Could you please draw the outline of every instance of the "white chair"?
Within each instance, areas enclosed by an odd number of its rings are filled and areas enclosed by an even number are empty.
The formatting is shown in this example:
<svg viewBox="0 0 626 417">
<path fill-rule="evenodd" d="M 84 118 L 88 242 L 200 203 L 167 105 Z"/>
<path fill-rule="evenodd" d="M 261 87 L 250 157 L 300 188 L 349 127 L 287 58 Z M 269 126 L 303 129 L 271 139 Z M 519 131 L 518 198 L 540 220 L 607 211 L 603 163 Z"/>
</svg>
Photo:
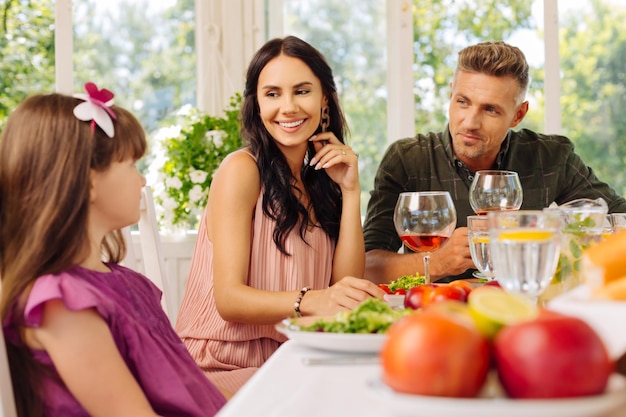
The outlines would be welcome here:
<svg viewBox="0 0 626 417">
<path fill-rule="evenodd" d="M 3 331 L 0 331 L 0 417 L 17 417 L 17 413 L 14 396 L 9 367 L 9 365 Z"/>
<path fill-rule="evenodd" d="M 175 305 L 170 299 L 172 292 L 166 274 L 165 264 L 161 244 L 157 220 L 151 190 L 149 186 L 145 186 L 142 190 L 141 202 L 140 206 L 141 216 L 138 224 L 141 250 L 141 259 L 143 266 L 143 273 L 147 277 L 163 292 L 162 305 L 170 320 L 173 324 L 176 312 L 167 307 Z M 123 262 L 124 265 L 134 270 L 141 271 L 137 262 L 132 235 L 130 231 L 130 226 L 121 230 L 126 240 L 127 251 L 127 255 Z"/>
</svg>

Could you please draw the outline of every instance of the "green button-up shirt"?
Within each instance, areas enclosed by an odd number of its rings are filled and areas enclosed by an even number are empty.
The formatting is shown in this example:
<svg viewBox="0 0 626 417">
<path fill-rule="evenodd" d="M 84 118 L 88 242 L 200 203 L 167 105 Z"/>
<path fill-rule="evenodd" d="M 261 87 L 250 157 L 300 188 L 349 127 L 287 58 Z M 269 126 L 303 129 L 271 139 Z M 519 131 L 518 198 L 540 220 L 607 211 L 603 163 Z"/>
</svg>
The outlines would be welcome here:
<svg viewBox="0 0 626 417">
<path fill-rule="evenodd" d="M 457 212 L 457 227 L 466 226 L 467 216 L 474 214 L 469 203 L 469 189 L 474 175 L 453 152 L 450 133 L 447 127 L 443 133 L 431 133 L 397 141 L 391 144 L 384 155 L 376 175 L 374 189 L 371 194 L 364 226 L 365 250 L 381 249 L 397 252 L 402 245 L 393 225 L 393 212 L 399 193 L 409 191 L 449 191 Z M 626 212 L 626 200 L 618 195 L 611 187 L 597 178 L 593 172 L 574 151 L 574 144 L 566 137 L 554 135 L 543 135 L 524 129 L 519 131 L 509 130 L 492 169 L 508 170 L 517 172 L 523 189 L 523 203 L 521 209 L 532 210 L 542 209 L 555 202 L 559 205 L 578 198 L 603 198 L 608 204 L 610 212 Z"/>
</svg>

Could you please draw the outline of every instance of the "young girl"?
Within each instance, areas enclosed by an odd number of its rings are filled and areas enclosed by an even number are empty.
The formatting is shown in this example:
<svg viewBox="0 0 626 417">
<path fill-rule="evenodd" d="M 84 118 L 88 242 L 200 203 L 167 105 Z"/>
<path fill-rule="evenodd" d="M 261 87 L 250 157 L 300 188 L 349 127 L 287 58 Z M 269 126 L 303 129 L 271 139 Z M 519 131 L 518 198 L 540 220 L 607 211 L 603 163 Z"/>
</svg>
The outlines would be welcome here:
<svg viewBox="0 0 626 417">
<path fill-rule="evenodd" d="M 0 275 L 2 279 L 0 310 L 6 338 L 12 377 L 20 416 L 213 416 L 225 402 L 225 398 L 198 368 L 169 323 L 160 305 L 161 292 L 145 277 L 117 264 L 125 255 L 125 246 L 118 229 L 138 222 L 140 194 L 145 181 L 134 165 L 146 150 L 145 134 L 137 120 L 127 110 L 110 104 L 113 94 L 90 83 L 85 86 L 89 94 L 81 99 L 57 94 L 32 96 L 19 105 L 9 119 L 0 138 Z"/>
<path fill-rule="evenodd" d="M 344 142 L 346 125 L 339 103 L 332 73 L 323 56 L 309 44 L 295 37 L 270 40 L 254 56 L 248 69 L 242 109 L 242 134 L 249 146 L 230 155 L 223 161 L 212 182 L 207 206 L 201 222 L 184 298 L 179 313 L 176 328 L 195 360 L 216 384 L 234 393 L 286 339 L 273 326 L 283 318 L 298 315 L 329 315 L 352 308 L 368 297 L 382 297 L 384 292 L 375 285 L 363 279 L 365 255 L 360 215 L 360 193 L 357 155 Z"/>
</svg>

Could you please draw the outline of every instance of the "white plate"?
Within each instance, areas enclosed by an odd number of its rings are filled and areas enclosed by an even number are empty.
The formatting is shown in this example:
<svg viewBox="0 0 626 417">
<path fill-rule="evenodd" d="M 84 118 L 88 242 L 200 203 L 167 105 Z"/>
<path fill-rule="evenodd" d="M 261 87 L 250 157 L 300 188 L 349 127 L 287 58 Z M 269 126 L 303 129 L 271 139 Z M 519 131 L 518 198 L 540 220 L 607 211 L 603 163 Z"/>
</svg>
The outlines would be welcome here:
<svg viewBox="0 0 626 417">
<path fill-rule="evenodd" d="M 384 294 L 384 300 L 393 308 L 404 308 L 404 305 L 405 295 Z"/>
<path fill-rule="evenodd" d="M 343 333 L 315 332 L 299 331 L 296 326 L 290 326 L 287 320 L 276 325 L 277 330 L 298 343 L 306 346 L 327 351 L 342 352 L 377 353 L 381 350 L 383 344 L 386 337 L 386 334 L 363 334 Z"/>
<path fill-rule="evenodd" d="M 467 417 L 590 417 L 601 416 L 626 405 L 626 378 L 615 374 L 610 379 L 608 388 L 604 394 L 596 396 L 549 400 L 516 400 L 503 397 L 455 398 L 413 395 L 397 393 L 387 386 L 381 380 L 371 381 L 371 386 L 394 416 L 411 417 L 456 417 L 460 416 Z M 497 384 L 496 380 L 492 380 L 487 384 Z"/>
</svg>

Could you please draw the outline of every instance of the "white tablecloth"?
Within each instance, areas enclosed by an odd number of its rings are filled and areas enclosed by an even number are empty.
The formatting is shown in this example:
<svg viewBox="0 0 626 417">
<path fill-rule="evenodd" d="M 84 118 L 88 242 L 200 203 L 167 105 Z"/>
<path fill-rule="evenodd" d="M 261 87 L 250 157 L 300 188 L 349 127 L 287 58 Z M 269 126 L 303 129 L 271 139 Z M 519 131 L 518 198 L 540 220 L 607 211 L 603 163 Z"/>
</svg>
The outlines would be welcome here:
<svg viewBox="0 0 626 417">
<path fill-rule="evenodd" d="M 386 399 L 372 388 L 371 382 L 380 378 L 380 364 L 322 365 L 304 365 L 304 358 L 334 356 L 338 355 L 304 347 L 293 341 L 287 341 L 278 350 L 238 392 L 216 416 L 221 417 L 326 417 L 342 416 L 369 417 L 385 417 L 391 415 L 390 410 L 385 408 Z M 626 417 L 625 408 L 606 417 Z"/>
<path fill-rule="evenodd" d="M 218 414 L 219 417 L 251 417 L 255 416 L 272 417 L 286 416 L 293 417 L 336 416 L 385 417 L 385 410 L 373 395 L 367 382 L 378 377 L 381 371 L 378 364 L 352 365 L 304 365 L 303 358 L 331 356 L 337 355 L 304 347 L 292 341 L 287 341 L 278 350 L 239 391 Z"/>
</svg>

